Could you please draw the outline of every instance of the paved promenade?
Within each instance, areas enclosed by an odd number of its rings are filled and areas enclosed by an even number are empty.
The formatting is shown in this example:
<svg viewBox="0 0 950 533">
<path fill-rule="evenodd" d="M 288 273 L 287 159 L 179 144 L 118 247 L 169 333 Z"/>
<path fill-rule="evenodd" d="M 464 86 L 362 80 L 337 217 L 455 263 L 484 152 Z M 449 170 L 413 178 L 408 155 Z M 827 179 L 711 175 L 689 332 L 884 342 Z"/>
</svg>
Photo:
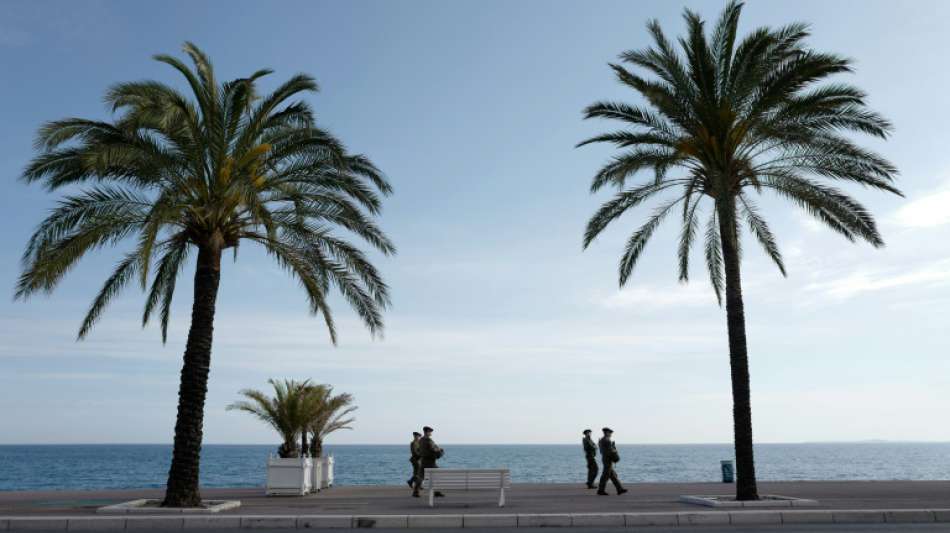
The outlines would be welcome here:
<svg viewBox="0 0 950 533">
<path fill-rule="evenodd" d="M 735 486 L 716 483 L 650 483 L 628 485 L 629 492 L 622 496 L 600 496 L 578 484 L 514 484 L 508 495 L 506 508 L 497 508 L 497 493 L 492 491 L 464 492 L 447 492 L 447 498 L 437 499 L 435 508 L 428 508 L 426 498 L 411 498 L 408 487 L 379 486 L 367 487 L 352 486 L 336 487 L 305 497 L 265 497 L 262 489 L 205 489 L 202 496 L 207 499 L 234 499 L 242 501 L 242 507 L 220 515 L 346 515 L 523 514 L 643 513 L 656 512 L 755 512 L 732 509 L 717 509 L 680 503 L 676 499 L 681 495 L 730 494 Z M 818 505 L 806 509 L 824 510 L 950 509 L 950 481 L 877 481 L 809 482 L 760 482 L 760 493 L 818 500 Z M 93 516 L 97 507 L 134 499 L 161 497 L 163 491 L 156 489 L 96 491 L 0 492 L 0 517 L 21 516 Z"/>
</svg>

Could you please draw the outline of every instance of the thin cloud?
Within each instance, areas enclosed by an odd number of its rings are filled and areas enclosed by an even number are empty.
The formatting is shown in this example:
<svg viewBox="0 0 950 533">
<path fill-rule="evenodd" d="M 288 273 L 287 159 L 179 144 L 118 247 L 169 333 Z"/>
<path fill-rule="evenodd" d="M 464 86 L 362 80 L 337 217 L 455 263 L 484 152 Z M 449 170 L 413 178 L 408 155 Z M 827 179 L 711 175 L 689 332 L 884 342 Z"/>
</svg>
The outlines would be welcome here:
<svg viewBox="0 0 950 533">
<path fill-rule="evenodd" d="M 900 226 L 908 228 L 926 228 L 944 225 L 950 223 L 950 182 L 943 186 L 921 195 L 906 204 L 895 212 L 892 218 L 893 222 Z"/>
<path fill-rule="evenodd" d="M 865 293 L 882 291 L 911 286 L 933 286 L 950 284 L 950 259 L 946 259 L 927 266 L 899 273 L 892 270 L 871 272 L 867 271 L 861 271 L 827 282 L 815 283 L 805 286 L 806 290 L 820 292 L 837 299 L 847 299 Z"/>
<path fill-rule="evenodd" d="M 18 379 L 28 378 L 28 379 L 47 380 L 63 380 L 67 381 L 84 380 L 113 380 L 124 379 L 123 376 L 114 373 L 94 372 L 35 372 L 31 373 L 21 373 L 14 376 Z"/>
<path fill-rule="evenodd" d="M 716 301 L 714 293 L 708 284 L 697 283 L 664 287 L 644 285 L 627 288 L 612 294 L 602 299 L 601 304 L 608 309 L 637 309 L 674 307 L 687 306 L 714 305 Z"/>
</svg>

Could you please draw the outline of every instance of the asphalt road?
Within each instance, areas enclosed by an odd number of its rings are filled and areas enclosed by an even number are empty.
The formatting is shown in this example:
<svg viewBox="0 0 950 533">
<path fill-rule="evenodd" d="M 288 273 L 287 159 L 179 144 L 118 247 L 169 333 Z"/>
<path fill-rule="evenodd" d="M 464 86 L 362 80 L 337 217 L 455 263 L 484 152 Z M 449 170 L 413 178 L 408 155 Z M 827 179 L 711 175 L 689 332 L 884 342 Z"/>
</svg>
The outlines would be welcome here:
<svg viewBox="0 0 950 533">
<path fill-rule="evenodd" d="M 648 533 L 681 533 L 685 532 L 720 533 L 746 532 L 751 533 L 835 533 L 858 532 L 884 533 L 921 532 L 950 532 L 950 524 L 819 524 L 813 525 L 745 526 L 725 526 L 667 527 L 623 528 L 619 527 L 607 528 L 552 528 L 556 529 L 563 529 L 565 533 L 623 533 L 627 532 Z M 466 528 L 465 532 L 478 533 L 551 533 L 551 528 L 522 528 Z M 434 528 L 424 530 L 428 533 L 459 533 L 459 528 Z M 201 529 L 201 533 L 234 533 L 235 529 Z M 296 530 L 278 529 L 270 530 L 264 529 L 255 529 L 255 533 L 286 533 Z M 407 529 L 379 529 L 384 533 L 406 533 Z M 327 529 L 325 530 L 309 530 L 318 533 L 341 533 L 341 529 Z M 150 530 L 150 533 L 180 533 L 181 529 L 171 530 L 157 530 Z"/>
</svg>

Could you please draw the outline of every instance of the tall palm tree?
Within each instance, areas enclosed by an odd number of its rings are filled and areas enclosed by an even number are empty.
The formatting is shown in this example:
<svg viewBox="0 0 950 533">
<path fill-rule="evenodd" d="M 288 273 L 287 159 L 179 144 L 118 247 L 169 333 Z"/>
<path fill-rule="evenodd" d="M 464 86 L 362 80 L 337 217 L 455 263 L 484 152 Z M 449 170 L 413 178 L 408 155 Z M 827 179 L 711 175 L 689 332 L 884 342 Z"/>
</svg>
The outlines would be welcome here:
<svg viewBox="0 0 950 533">
<path fill-rule="evenodd" d="M 843 83 L 822 83 L 835 74 L 852 72 L 850 60 L 806 48 L 807 25 L 798 23 L 775 29 L 759 27 L 737 43 L 737 27 L 743 3 L 730 1 L 708 37 L 699 14 L 685 10 L 686 35 L 678 40 L 681 52 L 667 39 L 656 20 L 647 24 L 654 46 L 620 54 L 621 61 L 652 74 L 648 79 L 619 64 L 610 64 L 618 80 L 644 98 L 645 106 L 600 101 L 585 109 L 585 117 L 618 120 L 628 128 L 594 137 L 579 144 L 607 142 L 625 150 L 601 168 L 592 180 L 591 193 L 612 185 L 621 191 L 592 215 L 583 238 L 585 248 L 614 220 L 647 200 L 661 196 L 659 206 L 628 239 L 619 266 L 619 285 L 626 284 L 648 240 L 665 217 L 678 209 L 682 227 L 678 246 L 679 280 L 687 282 L 690 249 L 699 232 L 700 218 L 706 216 L 704 254 L 711 282 L 720 306 L 725 292 L 732 387 L 738 500 L 758 499 L 754 465 L 748 361 L 740 270 L 740 226 L 743 222 L 784 276 L 785 267 L 775 239 L 752 197 L 769 193 L 790 201 L 850 241 L 861 239 L 876 247 L 884 246 L 872 215 L 862 205 L 825 181 L 850 182 L 900 195 L 892 184 L 898 170 L 884 158 L 855 144 L 845 135 L 851 131 L 886 139 L 892 125 L 865 106 L 865 93 Z M 646 181 L 629 184 L 637 175 L 647 174 Z"/>
<path fill-rule="evenodd" d="M 309 422 L 311 413 L 306 407 L 310 388 L 309 381 L 277 380 L 269 379 L 268 382 L 274 390 L 274 397 L 269 396 L 264 392 L 252 389 L 244 389 L 239 392 L 246 399 L 229 404 L 227 410 L 236 410 L 249 413 L 272 427 L 282 437 L 282 443 L 278 451 L 280 457 L 298 457 L 305 451 L 298 447 L 298 436 L 305 432 Z"/>
<path fill-rule="evenodd" d="M 331 433 L 344 429 L 352 429 L 351 425 L 355 419 L 348 416 L 358 409 L 353 405 L 354 399 L 352 395 L 348 393 L 334 395 L 332 386 L 327 385 L 310 386 L 309 396 L 312 402 L 309 409 L 309 419 L 307 427 L 311 436 L 310 454 L 314 457 L 322 457 L 324 439 Z"/>
<path fill-rule="evenodd" d="M 86 336 L 112 298 L 132 280 L 148 290 L 142 324 L 158 312 L 165 341 L 177 276 L 193 251 L 197 253 L 191 324 L 184 353 L 173 456 L 163 505 L 179 507 L 199 505 L 199 456 L 222 253 L 247 241 L 258 244 L 301 283 L 313 314 L 322 315 L 334 344 L 337 336 L 328 302 L 330 289 L 338 289 L 374 336 L 383 329 L 382 310 L 390 303 L 386 284 L 362 251 L 334 232 L 340 227 L 384 254 L 393 254 L 394 246 L 372 220 L 381 209 L 381 195 L 390 195 L 391 187 L 367 157 L 349 154 L 333 135 L 317 127 L 312 110 L 300 97 L 318 89 L 313 78 L 298 73 L 264 96 L 258 96 L 256 82 L 271 70 L 259 70 L 247 77 L 219 83 L 209 58 L 191 42 L 183 47 L 194 68 L 173 57 L 159 54 L 155 59 L 174 68 L 184 79 L 189 96 L 159 81 L 119 83 L 107 91 L 106 100 L 116 117 L 111 122 L 71 118 L 43 125 L 35 141 L 39 152 L 24 171 L 25 182 L 42 182 L 48 190 L 82 188 L 66 196 L 32 235 L 23 257 L 23 270 L 15 294 L 24 299 L 39 291 L 50 293 L 71 267 L 89 251 L 131 240 L 135 248 L 123 257 L 94 300 L 79 330 L 79 339 Z"/>
</svg>

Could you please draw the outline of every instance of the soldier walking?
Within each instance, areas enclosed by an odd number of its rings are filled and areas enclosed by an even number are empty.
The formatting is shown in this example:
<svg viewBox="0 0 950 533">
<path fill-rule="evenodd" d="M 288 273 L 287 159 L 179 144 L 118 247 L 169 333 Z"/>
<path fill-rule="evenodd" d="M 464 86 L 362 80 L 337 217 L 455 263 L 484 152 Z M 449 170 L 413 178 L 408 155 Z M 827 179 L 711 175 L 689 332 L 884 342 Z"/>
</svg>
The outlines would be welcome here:
<svg viewBox="0 0 950 533">
<path fill-rule="evenodd" d="M 423 428 L 423 435 L 419 442 L 418 446 L 420 458 L 420 465 L 419 474 L 416 478 L 412 496 L 417 497 L 421 496 L 419 493 L 423 480 L 425 468 L 438 468 L 437 462 L 444 454 L 443 450 L 435 443 L 431 436 L 434 431 L 433 428 L 427 426 Z M 435 497 L 442 497 L 444 496 L 441 492 L 435 491 Z"/>
<path fill-rule="evenodd" d="M 606 491 L 607 480 L 609 480 L 613 483 L 618 495 L 628 492 L 623 488 L 614 469 L 614 464 L 620 460 L 616 445 L 612 439 L 613 430 L 608 427 L 603 427 L 603 437 L 599 440 L 598 444 L 603 466 L 603 470 L 601 476 L 597 493 L 599 495 L 609 495 Z"/>
<path fill-rule="evenodd" d="M 407 480 L 407 484 L 412 488 L 414 488 L 417 478 L 421 476 L 420 467 L 419 442 L 422 435 L 421 433 L 413 431 L 413 439 L 409 445 L 410 451 L 410 462 L 412 466 L 412 476 Z"/>
<path fill-rule="evenodd" d="M 582 444 L 586 460 L 587 468 L 587 489 L 595 489 L 595 482 L 597 478 L 598 471 L 598 467 L 596 459 L 597 451 L 597 445 L 591 437 L 591 429 L 585 429 L 583 432 L 584 437 L 582 440 Z"/>
</svg>

